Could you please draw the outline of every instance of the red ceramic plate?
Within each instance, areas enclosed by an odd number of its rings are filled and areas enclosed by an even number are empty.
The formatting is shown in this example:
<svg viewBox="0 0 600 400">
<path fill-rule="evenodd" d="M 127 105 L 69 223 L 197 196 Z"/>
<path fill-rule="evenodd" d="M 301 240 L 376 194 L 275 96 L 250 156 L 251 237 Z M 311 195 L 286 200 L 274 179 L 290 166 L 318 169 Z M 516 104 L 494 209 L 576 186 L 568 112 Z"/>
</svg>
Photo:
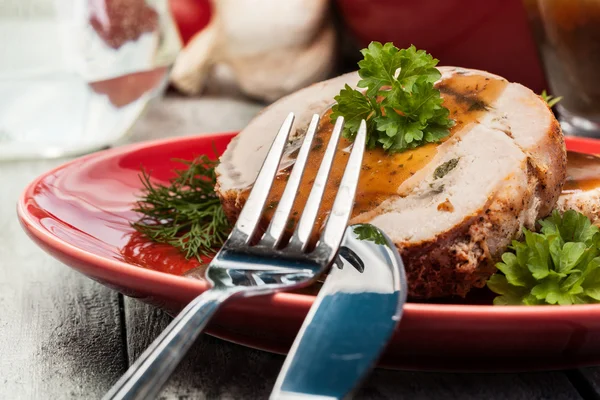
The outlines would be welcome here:
<svg viewBox="0 0 600 400">
<path fill-rule="evenodd" d="M 53 256 L 91 278 L 123 293 L 175 313 L 193 298 L 208 288 L 206 282 L 181 275 L 198 264 L 188 261 L 164 246 L 151 245 L 134 234 L 130 224 L 137 216 L 130 209 L 141 187 L 138 175 L 142 165 L 158 180 L 167 180 L 177 165 L 172 158 L 190 159 L 200 154 L 213 154 L 213 144 L 220 153 L 234 134 L 224 133 L 187 138 L 179 138 L 133 145 L 93 154 L 68 163 L 41 176 L 27 187 L 18 204 L 18 214 L 24 228 L 31 238 Z M 482 290 L 469 299 L 460 301 L 449 300 L 444 303 L 407 303 L 398 329 L 381 361 L 381 365 L 409 369 L 466 371 L 541 370 L 600 364 L 600 305 L 564 306 L 492 306 L 488 292 Z M 310 294 L 281 293 L 274 295 L 233 301 L 223 307 L 209 327 L 209 333 L 228 340 L 270 351 L 283 353 L 287 351 L 314 299 Z M 567 139 L 570 149 L 600 154 L 600 141 L 585 139 Z"/>
</svg>

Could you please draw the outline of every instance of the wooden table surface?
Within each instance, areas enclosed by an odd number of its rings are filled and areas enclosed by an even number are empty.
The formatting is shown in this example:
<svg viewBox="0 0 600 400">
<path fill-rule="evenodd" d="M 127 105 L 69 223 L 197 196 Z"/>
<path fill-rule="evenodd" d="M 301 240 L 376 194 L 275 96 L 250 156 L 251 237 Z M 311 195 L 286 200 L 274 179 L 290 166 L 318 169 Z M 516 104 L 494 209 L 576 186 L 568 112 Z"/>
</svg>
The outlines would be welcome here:
<svg viewBox="0 0 600 400">
<path fill-rule="evenodd" d="M 40 174 L 65 160 L 25 161 L 0 163 L 0 176 L 2 187 L 0 194 L 0 399 L 99 399 L 169 322 L 171 318 L 161 311 L 115 292 L 66 267 L 39 249 L 26 237 L 17 220 L 15 206 L 18 197 L 26 184 Z M 579 370 L 512 374 L 461 374 L 427 373 L 375 370 L 355 395 L 358 399 L 600 399 L 600 368 L 587 368 Z M 167 399 L 267 399 L 284 357 L 247 348 L 203 335 L 171 379 L 160 397 Z M 139 141 L 162 137 L 235 130 L 242 127 L 261 109 L 261 105 L 241 101 L 206 97 L 192 100 L 175 97 L 168 97 L 153 105 L 135 127 L 126 142 Z"/>
</svg>

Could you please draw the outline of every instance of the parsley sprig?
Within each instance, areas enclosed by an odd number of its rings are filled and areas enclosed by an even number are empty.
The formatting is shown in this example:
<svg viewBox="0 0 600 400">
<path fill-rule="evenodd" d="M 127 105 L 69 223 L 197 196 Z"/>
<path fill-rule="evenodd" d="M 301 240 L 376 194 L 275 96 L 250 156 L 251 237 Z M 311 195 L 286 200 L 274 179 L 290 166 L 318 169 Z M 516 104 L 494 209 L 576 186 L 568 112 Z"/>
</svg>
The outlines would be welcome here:
<svg viewBox="0 0 600 400">
<path fill-rule="evenodd" d="M 527 305 L 550 304 L 568 305 L 600 302 L 600 233 L 598 228 L 592 224 L 586 216 L 570 209 L 562 215 L 556 210 L 549 218 L 539 221 L 542 231 L 538 234 L 524 229 L 525 242 L 513 241 L 510 252 L 504 253 L 497 267 L 501 273 L 494 274 L 486 284 L 492 291 L 500 295 L 493 300 L 495 305 L 512 305 L 523 304 Z"/>
<path fill-rule="evenodd" d="M 422 50 L 417 50 L 414 46 L 400 50 L 391 43 L 382 44 L 378 42 L 371 42 L 367 48 L 361 51 L 365 58 L 358 63 L 360 79 L 357 86 L 367 90 L 363 93 L 346 85 L 335 98 L 336 103 L 333 107 L 331 117 L 334 122 L 340 115 L 345 118 L 344 136 L 352 140 L 357 133 L 361 120 L 365 119 L 367 123 L 367 147 L 372 148 L 379 146 L 390 152 L 401 152 L 429 142 L 436 142 L 448 135 L 449 129 L 455 122 L 449 118 L 449 110 L 443 106 L 439 90 L 434 88 L 434 84 L 442 75 L 436 67 L 438 60 Z"/>
<path fill-rule="evenodd" d="M 215 190 L 216 176 L 215 171 L 218 161 L 209 159 L 205 154 L 191 161 L 175 160 L 187 166 L 182 170 L 175 170 L 175 177 L 170 180 L 168 185 L 153 183 L 148 172 L 143 169 L 140 178 L 144 187 L 141 199 L 136 204 L 134 211 L 141 213 L 143 218 L 133 224 L 134 228 L 155 242 L 169 244 L 179 249 L 188 258 L 205 256 L 210 255 L 223 244 L 227 237 L 231 228 Z"/>
<path fill-rule="evenodd" d="M 354 226 L 353 231 L 357 236 L 358 239 L 361 240 L 371 241 L 376 244 L 385 245 L 388 243 L 380 230 L 373 225 L 369 224 L 358 224 Z"/>
</svg>

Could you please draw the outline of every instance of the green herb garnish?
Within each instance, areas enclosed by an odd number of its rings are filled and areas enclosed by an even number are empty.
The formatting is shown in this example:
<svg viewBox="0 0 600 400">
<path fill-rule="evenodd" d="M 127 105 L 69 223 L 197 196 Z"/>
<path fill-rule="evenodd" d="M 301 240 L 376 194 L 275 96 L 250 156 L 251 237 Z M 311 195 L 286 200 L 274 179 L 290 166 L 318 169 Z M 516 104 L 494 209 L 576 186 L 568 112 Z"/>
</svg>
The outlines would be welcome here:
<svg viewBox="0 0 600 400">
<path fill-rule="evenodd" d="M 562 215 L 557 210 L 549 217 L 540 221 L 541 233 L 535 233 L 524 229 L 525 242 L 513 241 L 511 248 L 513 252 L 507 252 L 502 255 L 502 261 L 496 265 L 501 272 L 493 275 L 486 285 L 494 292 L 500 295 L 494 299 L 494 305 L 514 305 L 523 304 L 527 305 L 550 304 L 568 305 L 600 302 L 600 230 L 584 215 L 570 209 Z"/>
<path fill-rule="evenodd" d="M 440 179 L 444 177 L 445 176 L 457 166 L 459 161 L 459 158 L 453 158 L 443 163 L 436 168 L 434 172 L 434 179 Z"/>
<path fill-rule="evenodd" d="M 557 103 L 561 101 L 563 98 L 562 96 L 557 97 L 547 94 L 546 90 L 543 90 L 540 96 L 548 105 L 550 108 L 554 107 Z"/>
<path fill-rule="evenodd" d="M 337 103 L 333 107 L 331 117 L 334 122 L 340 115 L 345 118 L 344 136 L 350 139 L 354 138 L 362 119 L 367 120 L 367 147 L 372 148 L 379 146 L 390 152 L 401 152 L 429 142 L 436 142 L 448 135 L 454 121 L 450 119 L 448 109 L 442 106 L 443 100 L 440 95 L 440 91 L 434 88 L 434 84 L 442 75 L 436 67 L 438 60 L 422 50 L 417 50 L 414 46 L 400 50 L 391 43 L 382 44 L 378 42 L 371 42 L 367 49 L 361 51 L 365 58 L 358 63 L 360 79 L 358 87 L 367 89 L 365 94 L 346 85 L 335 98 Z"/>
<path fill-rule="evenodd" d="M 353 227 L 353 231 L 358 237 L 359 240 L 364 240 L 371 241 L 377 244 L 382 245 L 387 245 L 387 241 L 379 229 L 374 226 L 370 224 L 359 224 Z"/>
<path fill-rule="evenodd" d="M 151 182 L 150 175 L 143 169 L 140 178 L 144 186 L 142 199 L 136 203 L 135 211 L 142 214 L 142 219 L 133 224 L 134 228 L 155 242 L 166 243 L 178 248 L 188 258 L 206 256 L 210 255 L 223 244 L 231 229 L 229 222 L 226 217 L 220 201 L 214 189 L 216 181 L 215 168 L 219 161 L 209 159 L 205 154 L 191 161 L 175 160 L 187 166 L 185 170 L 175 170 L 176 176 L 170 180 L 168 186 Z"/>
</svg>

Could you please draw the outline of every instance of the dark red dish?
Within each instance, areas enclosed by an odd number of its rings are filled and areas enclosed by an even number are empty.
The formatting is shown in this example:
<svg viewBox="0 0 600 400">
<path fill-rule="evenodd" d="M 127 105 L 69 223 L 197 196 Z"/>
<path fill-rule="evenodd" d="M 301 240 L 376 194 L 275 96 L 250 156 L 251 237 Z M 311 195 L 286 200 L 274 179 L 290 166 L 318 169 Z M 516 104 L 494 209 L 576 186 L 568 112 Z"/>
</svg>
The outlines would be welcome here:
<svg viewBox="0 0 600 400">
<path fill-rule="evenodd" d="M 18 215 L 25 230 L 34 241 L 53 256 L 91 278 L 127 295 L 176 313 L 193 298 L 208 288 L 205 281 L 179 275 L 199 265 L 197 261 L 187 261 L 169 247 L 149 244 L 134 234 L 129 224 L 138 217 L 130 209 L 142 187 L 138 175 L 143 165 L 157 180 L 168 180 L 173 168 L 181 166 L 171 160 L 175 158 L 190 159 L 200 154 L 213 154 L 213 142 L 220 153 L 224 149 L 234 133 L 220 133 L 142 143 L 96 153 L 70 162 L 40 176 L 27 187 L 18 204 Z M 407 369 L 463 371 L 541 370 L 600 364 L 600 305 L 560 306 L 492 306 L 487 292 L 483 290 L 465 301 L 448 300 L 443 303 L 407 303 L 401 323 L 382 360 L 380 365 Z M 223 307 L 209 327 L 209 333 L 228 340 L 274 352 L 286 353 L 314 299 L 310 294 L 281 293 L 276 295 L 233 301 Z M 600 141 L 568 138 L 567 142 L 570 149 L 600 154 Z"/>
</svg>

